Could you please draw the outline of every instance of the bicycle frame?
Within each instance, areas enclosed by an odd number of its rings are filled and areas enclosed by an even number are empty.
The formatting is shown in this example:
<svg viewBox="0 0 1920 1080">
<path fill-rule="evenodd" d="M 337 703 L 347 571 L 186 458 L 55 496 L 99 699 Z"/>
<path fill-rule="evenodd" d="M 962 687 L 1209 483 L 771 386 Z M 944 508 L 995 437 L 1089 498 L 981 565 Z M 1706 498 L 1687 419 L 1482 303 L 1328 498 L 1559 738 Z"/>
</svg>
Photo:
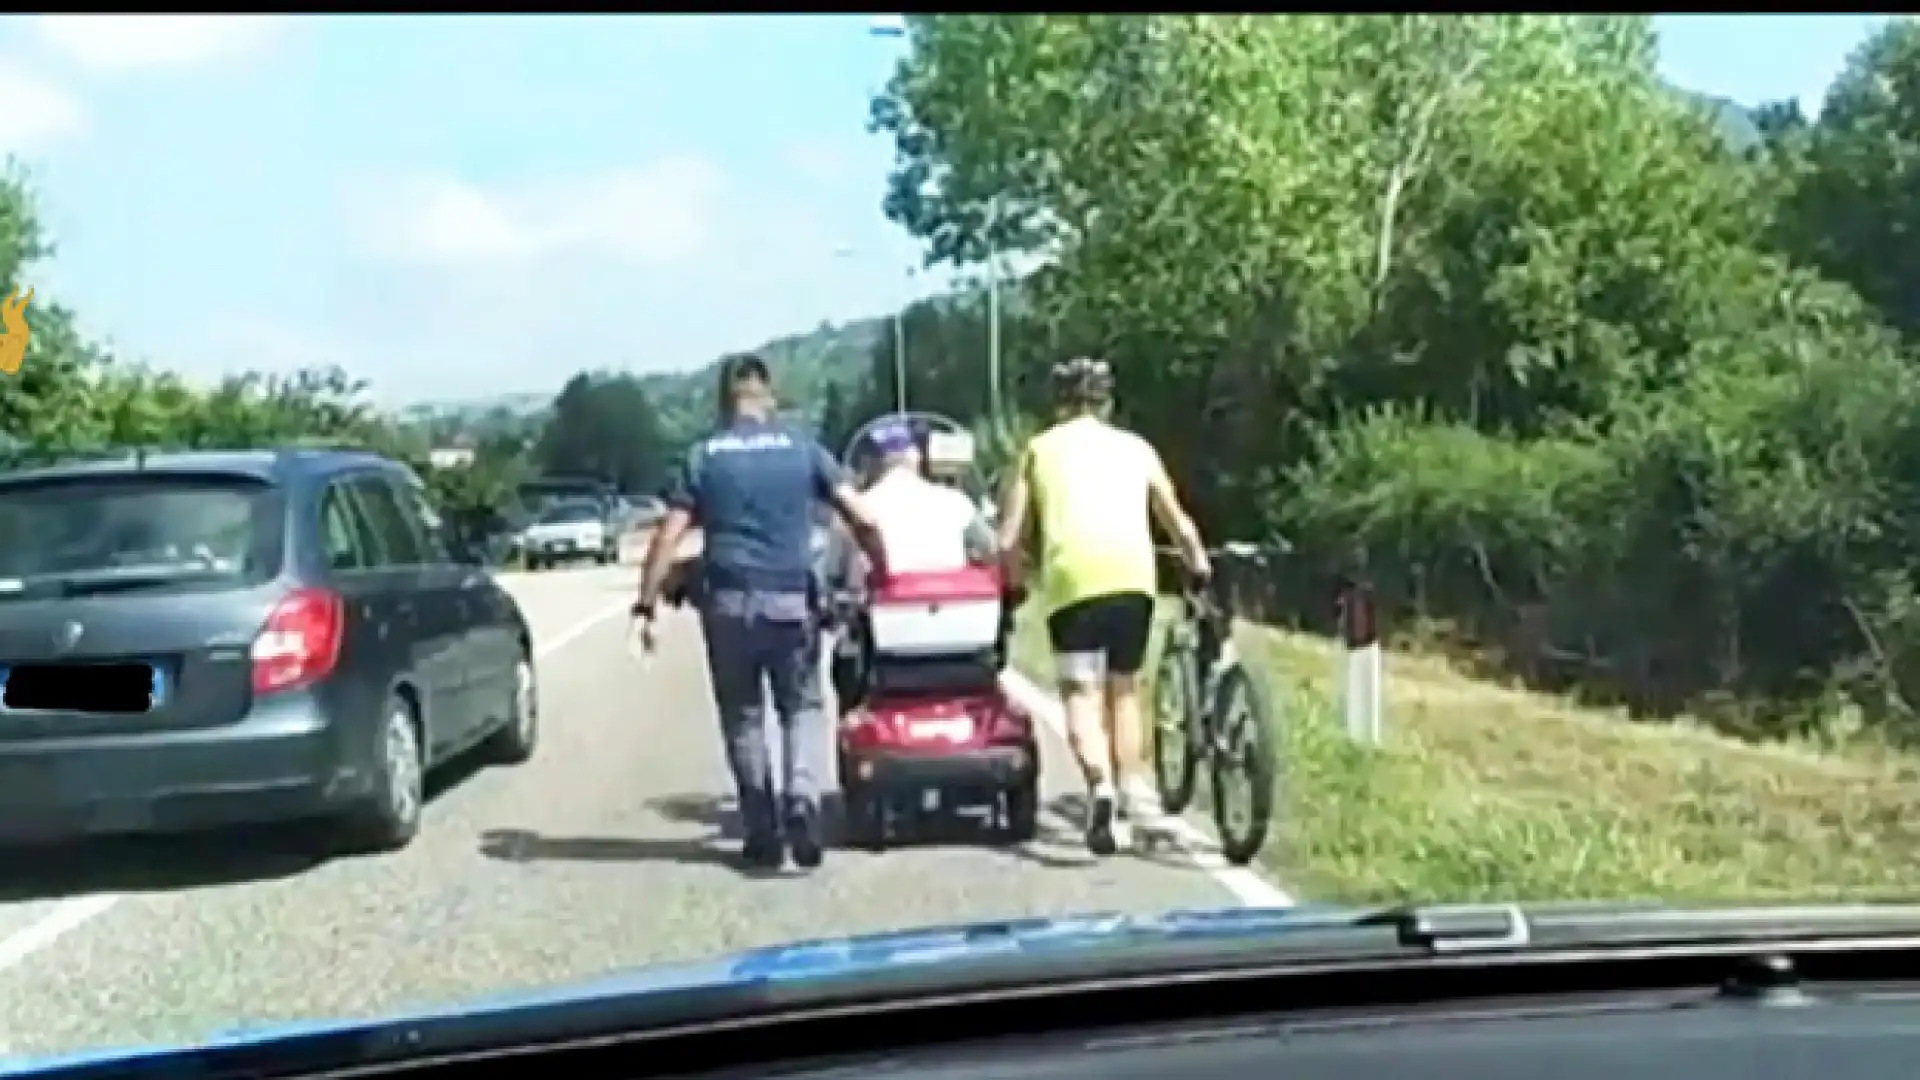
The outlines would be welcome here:
<svg viewBox="0 0 1920 1080">
<path fill-rule="evenodd" d="M 1231 604 L 1217 594 L 1220 590 L 1216 582 L 1198 588 L 1183 589 L 1183 601 L 1187 607 L 1182 624 L 1192 640 L 1200 672 L 1199 698 L 1205 705 L 1201 711 L 1201 719 L 1210 734 L 1216 721 L 1214 703 L 1222 676 L 1241 662 L 1233 635 L 1234 617 Z"/>
<path fill-rule="evenodd" d="M 1178 628 L 1182 643 L 1191 642 L 1197 662 L 1202 725 L 1209 738 L 1213 737 L 1218 723 L 1215 706 L 1220 685 L 1225 676 L 1242 662 L 1234 637 L 1237 613 L 1233 590 L 1227 586 L 1225 576 L 1217 572 L 1203 585 L 1184 584 L 1181 591 L 1185 611 Z M 1229 542 L 1208 550 L 1211 557 L 1223 561 L 1229 559 L 1245 561 L 1262 568 L 1267 566 L 1272 553 L 1284 554 L 1292 549 L 1282 541 L 1270 548 L 1243 542 Z"/>
</svg>

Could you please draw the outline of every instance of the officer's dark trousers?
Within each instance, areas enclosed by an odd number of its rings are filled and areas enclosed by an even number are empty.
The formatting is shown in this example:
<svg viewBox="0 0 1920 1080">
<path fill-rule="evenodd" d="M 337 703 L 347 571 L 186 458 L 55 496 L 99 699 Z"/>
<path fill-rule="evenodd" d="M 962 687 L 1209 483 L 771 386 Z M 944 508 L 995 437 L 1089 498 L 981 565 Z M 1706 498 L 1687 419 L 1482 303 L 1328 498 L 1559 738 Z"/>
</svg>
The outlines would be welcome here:
<svg viewBox="0 0 1920 1080">
<path fill-rule="evenodd" d="M 825 722 L 820 673 L 820 634 L 812 619 L 767 618 L 764 613 L 709 609 L 701 614 L 709 668 L 729 763 L 737 786 L 742 819 L 749 837 L 771 836 L 778 827 L 784 798 L 788 806 L 801 802 L 818 811 L 819 786 L 815 766 L 830 735 Z M 781 726 L 783 776 L 780 791 L 774 789 L 766 725 L 766 702 L 770 697 Z"/>
</svg>

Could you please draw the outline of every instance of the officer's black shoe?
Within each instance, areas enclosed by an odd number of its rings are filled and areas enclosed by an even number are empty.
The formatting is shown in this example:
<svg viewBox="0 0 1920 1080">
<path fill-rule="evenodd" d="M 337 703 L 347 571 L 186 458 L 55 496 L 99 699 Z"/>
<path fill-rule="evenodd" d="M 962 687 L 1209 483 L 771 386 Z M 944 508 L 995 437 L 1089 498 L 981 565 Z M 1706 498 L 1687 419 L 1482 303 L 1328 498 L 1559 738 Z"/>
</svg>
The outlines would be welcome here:
<svg viewBox="0 0 1920 1080">
<path fill-rule="evenodd" d="M 820 817 L 817 807 L 810 802 L 797 800 L 789 805 L 786 822 L 787 842 L 796 865 L 804 869 L 815 869 L 823 862 L 824 850 L 821 838 Z"/>
<path fill-rule="evenodd" d="M 781 840 L 777 835 L 763 835 L 748 838 L 742 845 L 741 861 L 748 870 L 778 871 L 783 866 L 785 854 Z"/>
</svg>

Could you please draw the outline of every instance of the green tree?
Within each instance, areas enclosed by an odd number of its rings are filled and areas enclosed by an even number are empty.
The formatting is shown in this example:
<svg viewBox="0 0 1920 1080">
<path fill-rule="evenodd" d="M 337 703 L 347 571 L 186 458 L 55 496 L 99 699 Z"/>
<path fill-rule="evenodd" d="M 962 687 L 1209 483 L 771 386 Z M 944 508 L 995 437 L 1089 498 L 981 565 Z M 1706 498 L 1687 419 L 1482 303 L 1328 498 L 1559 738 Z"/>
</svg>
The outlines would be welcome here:
<svg viewBox="0 0 1920 1080">
<path fill-rule="evenodd" d="M 820 419 L 817 427 L 819 440 L 832 452 L 838 453 L 852 435 L 859 422 L 854 417 L 853 406 L 840 382 L 828 383 L 823 396 Z"/>
<path fill-rule="evenodd" d="M 1805 671 L 1841 679 L 1905 624 L 1913 553 L 1888 538 L 1910 536 L 1913 376 L 1869 308 L 1773 249 L 1785 224 L 1819 235 L 1818 251 L 1879 304 L 1858 260 L 1912 204 L 1890 207 L 1896 170 L 1854 211 L 1859 244 L 1847 248 L 1822 232 L 1819 149 L 1839 136 L 1800 133 L 1790 114 L 1766 118 L 1758 151 L 1730 144 L 1725 118 L 1657 78 L 1650 20 L 1615 16 L 978 16 L 912 19 L 911 49 L 873 112 L 897 148 L 886 210 L 940 261 L 974 267 L 991 247 L 1046 257 L 1020 289 L 1042 355 L 1098 350 L 1117 362 L 1125 417 L 1158 443 L 1217 533 L 1280 529 L 1298 540 L 1303 581 L 1289 595 L 1321 597 L 1310 578 L 1360 559 L 1391 601 L 1461 618 L 1487 632 L 1522 608 L 1545 606 L 1556 640 L 1588 640 L 1637 695 L 1674 700 L 1716 691 L 1790 698 L 1812 693 Z M 1920 85 L 1914 62 L 1900 58 L 1861 86 Z M 1780 609 L 1842 613 L 1813 630 L 1764 617 Z M 1898 657 L 1872 664 L 1879 687 L 1900 685 Z M 1790 192 L 1821 212 L 1789 214 L 1780 200 Z M 1889 171 L 1901 161 L 1898 141 L 1881 140 Z"/>
<path fill-rule="evenodd" d="M 1854 53 L 1829 90 L 1818 122 L 1805 144 L 1806 165 L 1793 176 L 1795 184 L 1779 220 L 1779 240 L 1783 249 L 1858 291 L 1906 336 L 1920 335 L 1920 254 L 1910 240 L 1920 223 L 1920 87 L 1920 23 L 1902 18 L 1890 20 Z"/>
<path fill-rule="evenodd" d="M 636 376 L 580 373 L 570 379 L 555 399 L 551 415 L 532 453 L 538 467 L 548 474 L 599 478 L 627 492 L 640 492 L 658 485 L 665 466 L 666 448 L 649 397 Z"/>
</svg>

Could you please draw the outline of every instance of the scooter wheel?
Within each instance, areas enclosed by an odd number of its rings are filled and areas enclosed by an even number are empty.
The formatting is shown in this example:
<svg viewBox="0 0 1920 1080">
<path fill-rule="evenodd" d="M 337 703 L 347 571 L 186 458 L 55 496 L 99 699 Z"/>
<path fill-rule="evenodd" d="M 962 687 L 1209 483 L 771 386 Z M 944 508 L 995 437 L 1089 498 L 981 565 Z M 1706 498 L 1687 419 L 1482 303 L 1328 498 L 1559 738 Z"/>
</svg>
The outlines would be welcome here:
<svg viewBox="0 0 1920 1080">
<path fill-rule="evenodd" d="M 847 784 L 843 783 L 843 835 L 848 846 L 876 852 L 884 850 L 886 843 L 886 825 L 884 802 L 863 784 Z"/>
<path fill-rule="evenodd" d="M 1039 798 L 1039 787 L 1037 778 L 1006 790 L 1003 796 L 1005 816 L 1004 821 L 1006 840 L 1011 843 L 1025 843 L 1033 841 L 1038 835 Z"/>
</svg>

